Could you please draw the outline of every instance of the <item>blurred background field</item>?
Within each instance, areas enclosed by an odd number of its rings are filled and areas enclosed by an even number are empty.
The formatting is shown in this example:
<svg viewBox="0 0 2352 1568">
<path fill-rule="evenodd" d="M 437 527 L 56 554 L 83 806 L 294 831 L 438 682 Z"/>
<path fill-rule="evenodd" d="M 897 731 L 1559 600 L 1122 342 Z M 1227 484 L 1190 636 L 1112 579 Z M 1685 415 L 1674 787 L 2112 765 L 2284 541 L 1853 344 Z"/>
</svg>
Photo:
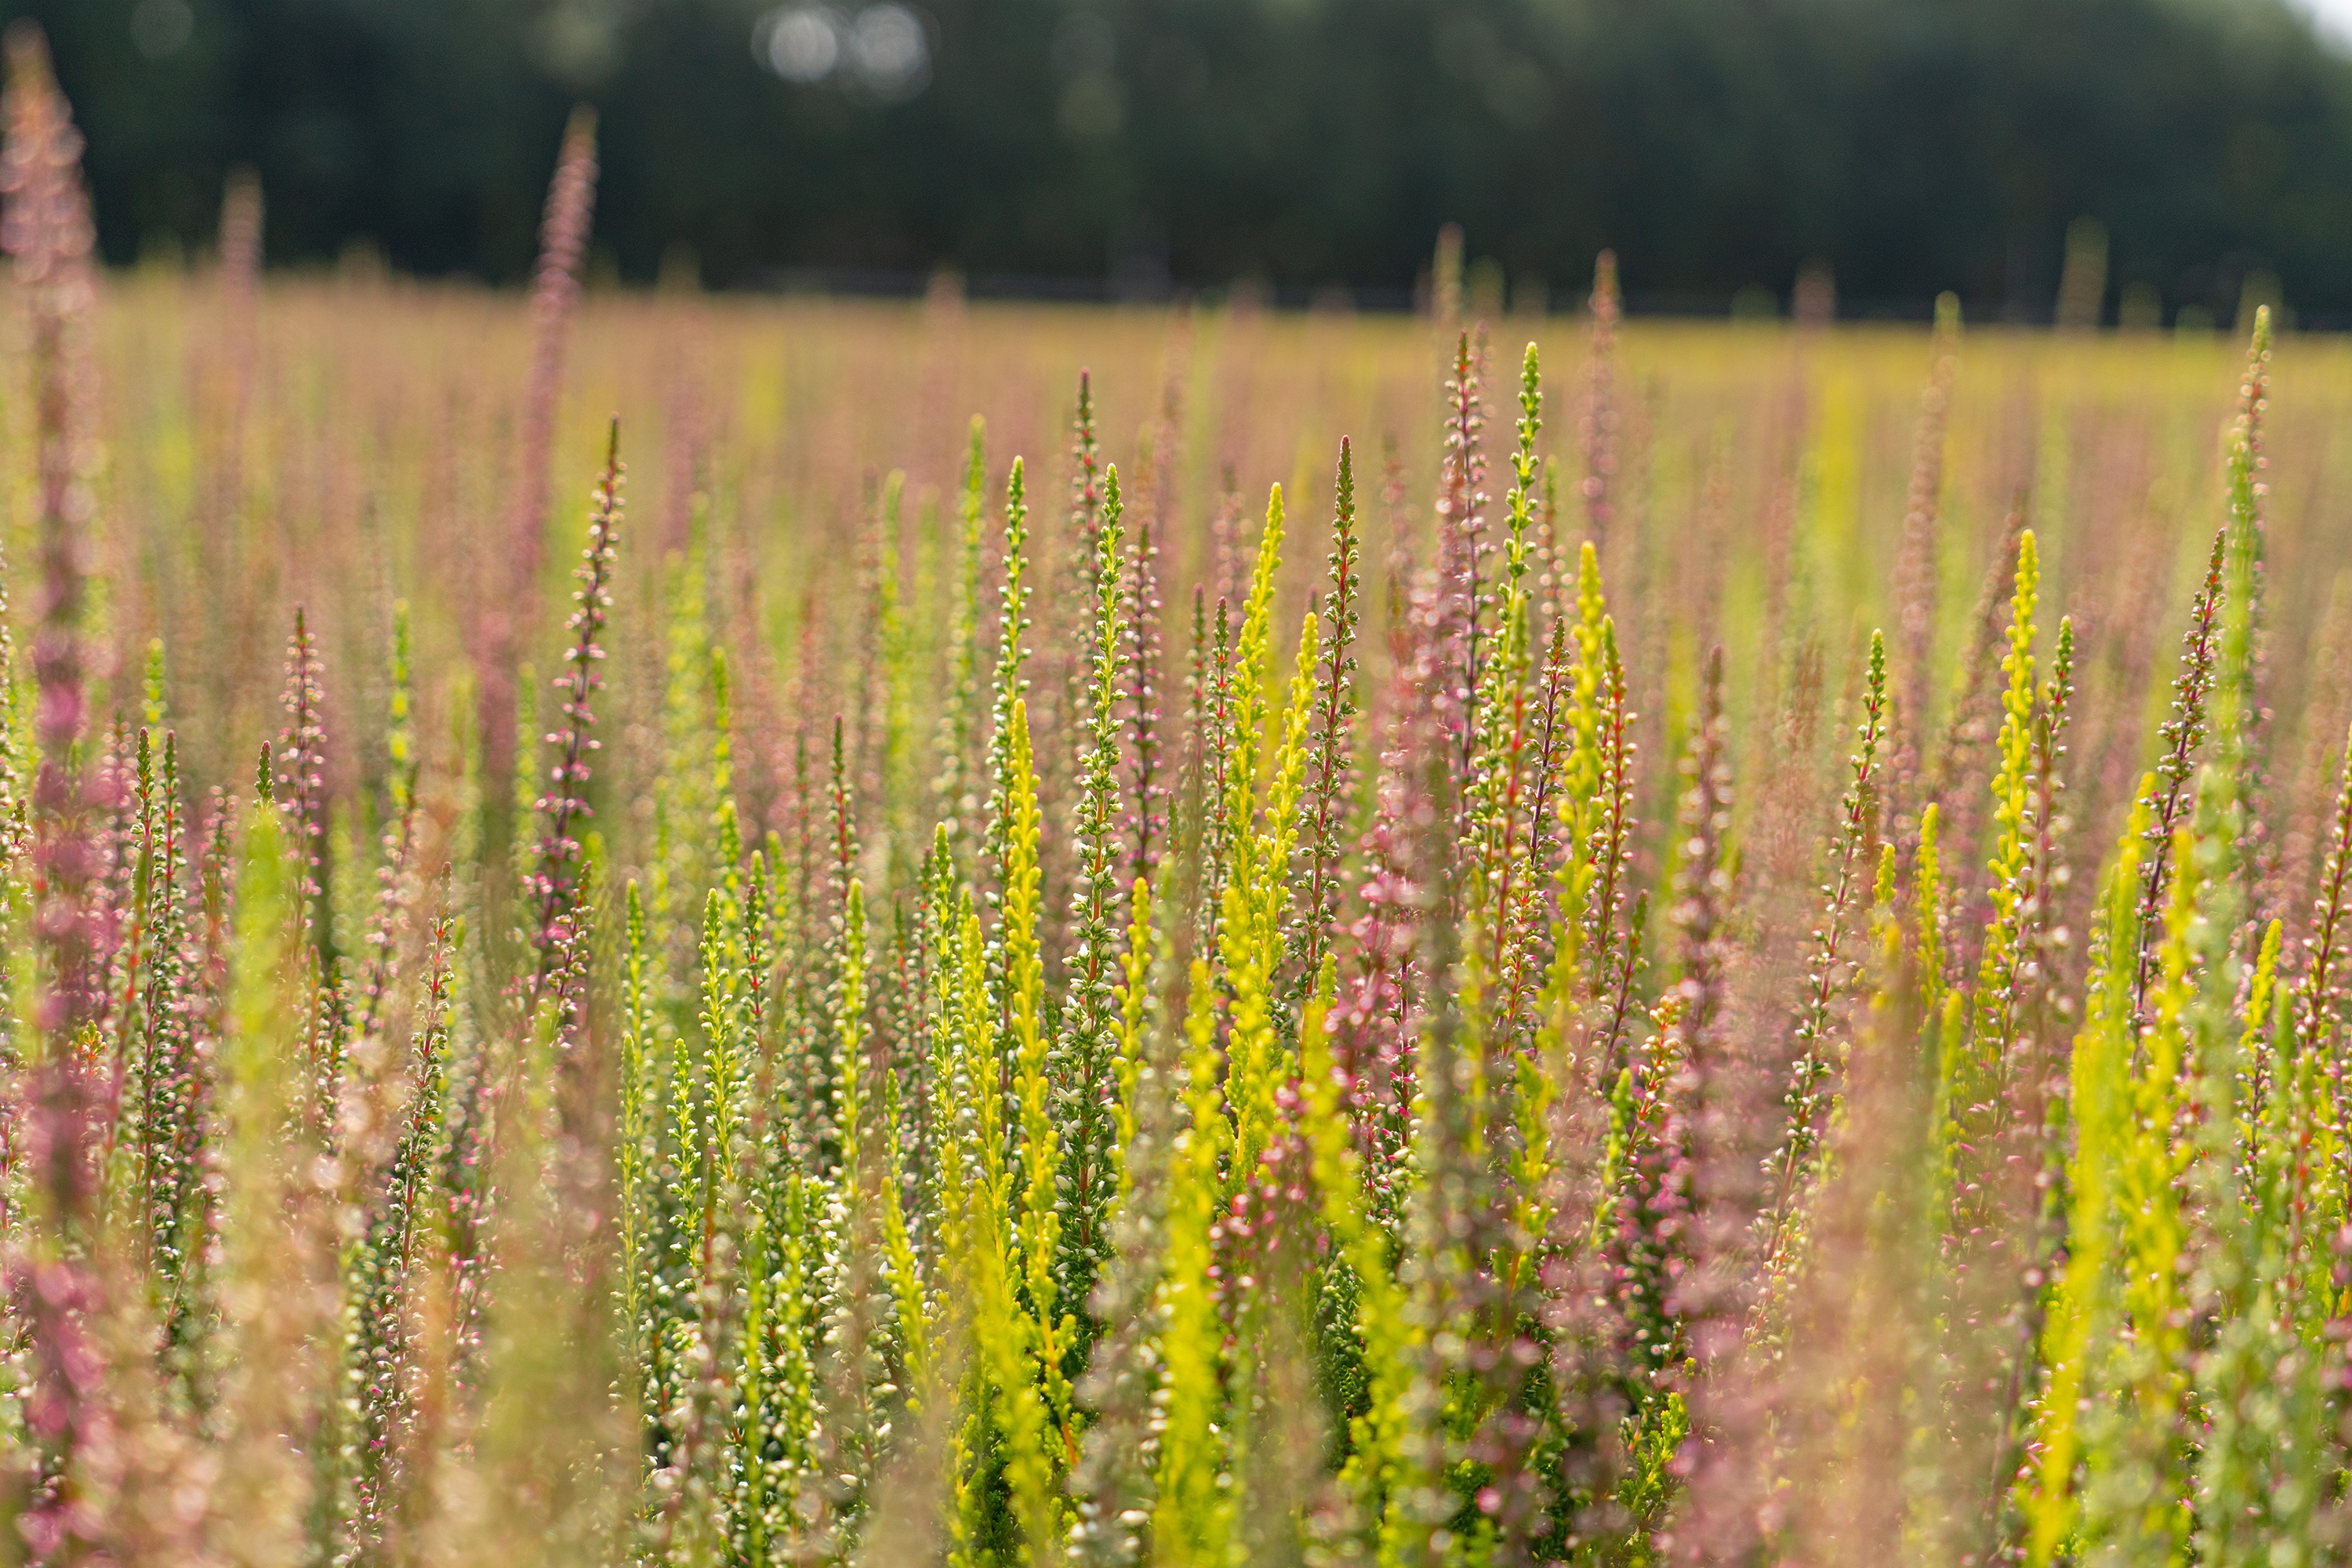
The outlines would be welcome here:
<svg viewBox="0 0 2352 1568">
<path fill-rule="evenodd" d="M 1123 309 L 971 303 L 943 289 L 925 301 L 784 300 L 590 291 L 582 303 L 552 447 L 555 474 L 589 472 L 608 412 L 620 416 L 637 507 L 620 580 L 624 692 L 655 702 L 661 674 L 625 650 L 656 649 L 661 563 L 705 529 L 731 640 L 752 651 L 772 696 L 788 683 L 841 700 L 858 652 L 881 481 L 902 471 L 908 499 L 899 554 L 929 669 L 944 658 L 945 557 L 971 419 L 982 418 L 992 469 L 1023 454 L 1040 495 L 1061 494 L 1077 375 L 1088 373 L 1106 458 L 1150 479 L 1129 501 L 1162 542 L 1172 637 L 1181 640 L 1192 587 L 1234 592 L 1229 551 L 1276 482 L 1309 518 L 1324 508 L 1339 438 L 1393 467 L 1401 495 L 1367 510 L 1367 561 L 1430 548 L 1447 326 L 1425 318 L 1234 308 Z M 272 284 L 247 300 L 198 274 L 149 268 L 110 290 L 99 340 L 116 690 L 131 699 L 149 637 L 167 637 L 174 682 L 233 697 L 241 723 L 186 738 L 196 777 L 232 783 L 247 765 L 242 736 L 277 700 L 282 626 L 309 603 L 344 669 L 378 663 L 391 597 L 412 602 L 425 668 L 461 668 L 462 637 L 505 581 L 498 517 L 512 486 L 531 327 L 506 296 L 359 275 Z M 1929 343 L 1916 328 L 1633 321 L 1618 337 L 1608 577 L 1660 641 L 1633 664 L 1639 707 L 1659 722 L 1686 715 L 1705 647 L 1726 640 L 1733 711 L 1762 721 L 1803 643 L 1841 672 L 1874 626 L 1891 625 Z M 2086 678 L 2139 693 L 2172 654 L 2159 622 L 2188 593 L 2218 517 L 2220 449 L 2240 347 L 2221 334 L 2062 332 L 1969 328 L 1953 386 L 1941 498 L 1935 668 L 1953 669 L 2012 511 L 2030 516 L 2042 542 L 2046 602 L 2075 617 Z M 2327 620 L 2352 541 L 2352 343 L 2305 334 L 2281 352 L 2269 451 L 2271 615 L 2307 632 Z M 1536 342 L 1557 395 L 1574 410 L 1588 394 L 1587 321 L 1498 317 L 1486 327 L 1498 357 Z M 2136 700 L 2109 718 L 2106 787 L 2124 789 L 2155 711 Z M 2283 692 L 2299 691 L 2313 637 L 2281 635 L 2269 658 Z M 1309 551 L 1285 565 L 1285 614 L 1303 610 L 1322 566 Z M 1052 634 L 1076 636 L 1076 605 L 1055 598 L 1041 613 Z M 555 595 L 574 555 L 551 546 L 542 594 Z M 559 504 L 549 527 L 575 543 L 584 513 Z M 548 621 L 536 656 L 552 660 L 562 630 Z M 752 750 L 752 770 L 782 768 L 784 752 Z M 1574 411 L 1554 426 L 1564 446 L 1581 440 Z"/>
</svg>

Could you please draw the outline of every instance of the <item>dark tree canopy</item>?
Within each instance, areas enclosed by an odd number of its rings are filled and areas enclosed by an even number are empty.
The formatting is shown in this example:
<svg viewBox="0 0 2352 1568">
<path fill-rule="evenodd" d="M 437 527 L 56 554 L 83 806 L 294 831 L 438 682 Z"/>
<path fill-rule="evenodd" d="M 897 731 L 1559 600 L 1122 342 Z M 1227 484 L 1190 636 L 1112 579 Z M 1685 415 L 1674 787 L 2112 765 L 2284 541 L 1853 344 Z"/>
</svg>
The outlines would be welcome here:
<svg viewBox="0 0 2352 1568">
<path fill-rule="evenodd" d="M 1411 289 L 1442 223 L 1461 222 L 1472 254 L 1563 287 L 1613 245 L 1635 299 L 1719 306 L 1745 285 L 1785 292 L 1807 258 L 1828 259 L 1846 300 L 1913 309 L 1948 288 L 1977 304 L 2048 310 L 2068 223 L 2093 217 L 2110 235 L 2112 283 L 2153 285 L 2168 308 L 2231 309 L 2249 273 L 2270 273 L 2307 321 L 2352 317 L 2352 69 L 2278 0 L 919 0 L 920 61 L 878 87 L 844 68 L 810 83 L 789 82 L 754 54 L 766 0 L 17 0 L 0 8 L 43 20 L 85 131 L 106 251 L 126 260 L 161 236 L 207 244 L 226 171 L 249 163 L 263 177 L 273 259 L 323 259 L 364 238 L 403 268 L 512 279 L 527 268 L 546 172 L 569 105 L 584 99 L 601 110 L 604 171 L 597 234 L 625 278 L 648 279 L 684 247 L 713 285 L 755 284 L 803 268 L 915 278 L 943 264 L 975 275 L 1101 280 L 1144 290 L 1258 277 L 1286 291 L 1345 282 L 1377 299 Z M 838 0 L 823 20 L 853 53 L 863 0 Z"/>
</svg>

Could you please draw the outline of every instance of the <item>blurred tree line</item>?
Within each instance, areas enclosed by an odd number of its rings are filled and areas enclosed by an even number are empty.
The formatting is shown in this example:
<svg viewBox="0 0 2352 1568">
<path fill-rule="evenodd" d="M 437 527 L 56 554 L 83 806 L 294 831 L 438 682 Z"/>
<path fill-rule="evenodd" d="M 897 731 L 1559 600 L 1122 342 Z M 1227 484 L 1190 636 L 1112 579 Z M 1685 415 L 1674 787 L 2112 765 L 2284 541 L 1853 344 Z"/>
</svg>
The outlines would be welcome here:
<svg viewBox="0 0 2352 1568">
<path fill-rule="evenodd" d="M 208 245 L 226 171 L 250 163 L 264 181 L 271 258 L 317 261 L 366 241 L 402 268 L 512 279 L 527 269 L 544 180 L 570 104 L 599 108 L 604 167 L 597 242 L 625 279 L 646 279 L 689 258 L 711 285 L 771 284 L 798 269 L 1073 279 L 1132 294 L 1255 278 L 1291 294 L 1346 283 L 1369 300 L 1402 298 L 1449 220 L 1528 297 L 1570 298 L 1604 244 L 1619 250 L 1634 301 L 1719 307 L 1743 289 L 1781 299 L 1808 258 L 1826 259 L 1846 301 L 1912 308 L 1951 288 L 1977 305 L 2049 314 L 2072 220 L 2096 219 L 2109 239 L 2108 300 L 2134 283 L 2139 305 L 2231 313 L 2251 278 L 2272 280 L 2307 321 L 2352 318 L 2352 68 L 2278 0 L 0 0 L 43 21 L 86 132 L 106 252 L 122 261 L 156 244 Z"/>
</svg>

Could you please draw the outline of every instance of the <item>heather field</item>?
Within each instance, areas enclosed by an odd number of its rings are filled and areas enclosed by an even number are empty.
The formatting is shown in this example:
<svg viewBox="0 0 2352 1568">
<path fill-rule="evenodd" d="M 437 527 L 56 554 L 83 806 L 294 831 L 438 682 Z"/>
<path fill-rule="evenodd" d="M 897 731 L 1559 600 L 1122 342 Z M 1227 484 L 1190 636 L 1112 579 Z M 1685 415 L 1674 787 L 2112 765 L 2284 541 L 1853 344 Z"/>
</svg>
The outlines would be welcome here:
<svg viewBox="0 0 2352 1568">
<path fill-rule="evenodd" d="M 989 305 L 944 279 L 910 303 L 582 289 L 596 168 L 584 120 L 565 144 L 531 293 L 260 268 L 260 191 L 231 189 L 216 256 L 111 273 L 94 266 L 68 110 L 23 37 L 11 41 L 0 389 L 0 1561 L 84 1565 L 502 1564 L 2308 1564 L 2352 1559 L 2352 1094 L 2343 1066 L 2352 929 L 2352 346 L 2247 321 L 2232 334 L 1908 327 L 1621 322 L 1609 258 L 1575 315 L 1496 316 L 1442 247 L 1421 316 Z"/>
</svg>

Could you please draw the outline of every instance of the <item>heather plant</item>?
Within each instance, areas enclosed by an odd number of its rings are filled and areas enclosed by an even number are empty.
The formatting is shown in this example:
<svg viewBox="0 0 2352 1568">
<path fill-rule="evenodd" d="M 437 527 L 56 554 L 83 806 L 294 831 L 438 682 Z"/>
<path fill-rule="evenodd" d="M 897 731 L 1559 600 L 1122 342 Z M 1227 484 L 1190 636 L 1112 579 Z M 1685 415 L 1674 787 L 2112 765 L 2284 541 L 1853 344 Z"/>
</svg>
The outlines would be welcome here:
<svg viewBox="0 0 2352 1568">
<path fill-rule="evenodd" d="M 33 34 L 12 36 L 0 233 L 14 264 L 6 559 L 29 563 L 0 621 L 0 1559 L 44 1563 L 2332 1563 L 2352 1549 L 2345 1039 L 2352 799 L 2342 688 L 2341 483 L 2317 458 L 2352 386 L 2341 350 L 2253 321 L 2242 371 L 2195 343 L 1970 339 L 1947 303 L 1927 344 L 1897 334 L 1722 334 L 1623 319 L 1606 256 L 1584 321 L 1499 361 L 1442 267 L 1436 324 L 1215 318 L 749 306 L 581 292 L 594 162 L 584 120 L 566 137 L 531 300 L 260 273 L 257 188 L 233 191 L 219 287 L 95 267 L 72 124 Z M 650 543 L 624 524 L 637 451 L 671 504 Z M 968 437 L 899 410 L 977 405 Z M 568 619 L 541 562 L 575 550 Z M 1354 382 L 1303 373 L 1345 336 Z M 547 501 L 560 472 L 592 480 L 584 508 Z"/>
</svg>

